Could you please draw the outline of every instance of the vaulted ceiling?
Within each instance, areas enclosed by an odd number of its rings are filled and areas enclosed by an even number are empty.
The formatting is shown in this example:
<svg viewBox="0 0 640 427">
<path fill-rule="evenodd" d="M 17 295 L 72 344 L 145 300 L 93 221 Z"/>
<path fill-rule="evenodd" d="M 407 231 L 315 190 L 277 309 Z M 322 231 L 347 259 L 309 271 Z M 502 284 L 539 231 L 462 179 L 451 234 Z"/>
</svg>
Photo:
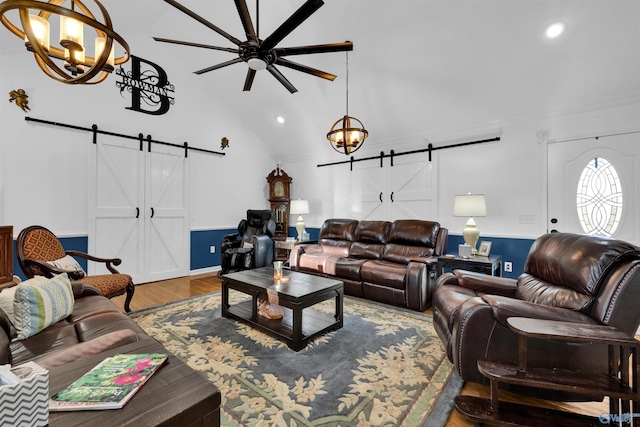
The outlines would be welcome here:
<svg viewBox="0 0 640 427">
<path fill-rule="evenodd" d="M 277 46 L 282 47 L 352 41 L 355 49 L 349 53 L 349 114 L 362 120 L 370 134 L 367 144 L 386 143 L 409 137 L 428 137 L 430 133 L 462 129 L 526 116 L 552 114 L 609 103 L 640 102 L 640 0 L 326 0 L 324 5 Z M 286 68 L 279 69 L 299 91 L 291 95 L 267 70 L 258 72 L 250 92 L 242 92 L 248 65 L 239 63 L 191 78 L 222 103 L 281 159 L 330 151 L 325 136 L 334 122 L 345 114 L 345 52 L 293 57 L 298 62 L 339 76 L 332 82 Z M 155 36 L 234 48 L 232 43 L 162 0 L 103 0 L 120 35 Z M 235 58 L 231 53 L 154 42 L 154 62 L 179 61 L 185 74 Z M 178 0 L 182 4 L 240 40 L 246 38 L 233 0 Z M 303 4 L 303 0 L 263 0 L 260 4 L 260 38 L 265 38 Z M 550 41 L 542 35 L 546 25 L 559 20 L 568 26 L 565 35 Z M 246 0 L 255 24 L 256 0 Z M 145 58 L 145 53 L 132 46 L 135 54 Z M 285 124 L 276 123 L 277 115 L 285 118 Z"/>
</svg>

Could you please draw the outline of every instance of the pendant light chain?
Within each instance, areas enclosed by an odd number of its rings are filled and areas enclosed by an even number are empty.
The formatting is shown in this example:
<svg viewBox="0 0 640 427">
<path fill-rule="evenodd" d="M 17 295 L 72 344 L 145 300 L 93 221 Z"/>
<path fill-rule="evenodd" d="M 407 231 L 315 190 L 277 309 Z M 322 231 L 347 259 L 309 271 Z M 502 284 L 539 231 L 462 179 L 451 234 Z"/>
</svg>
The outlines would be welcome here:
<svg viewBox="0 0 640 427">
<path fill-rule="evenodd" d="M 346 53 L 346 114 L 348 117 L 349 105 L 349 68 L 348 55 L 348 51 L 344 53 Z"/>
</svg>

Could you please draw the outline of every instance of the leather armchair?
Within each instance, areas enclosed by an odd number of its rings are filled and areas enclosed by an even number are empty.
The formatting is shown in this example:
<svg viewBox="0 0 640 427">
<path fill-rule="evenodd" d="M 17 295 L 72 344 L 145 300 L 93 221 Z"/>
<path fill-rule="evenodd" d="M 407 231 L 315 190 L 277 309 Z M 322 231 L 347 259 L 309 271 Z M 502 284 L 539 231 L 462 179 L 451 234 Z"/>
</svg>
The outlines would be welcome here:
<svg viewBox="0 0 640 427">
<path fill-rule="evenodd" d="M 554 233 L 541 236 L 533 243 L 527 258 L 524 271 L 517 279 L 501 278 L 460 270 L 441 275 L 436 284 L 433 303 L 434 326 L 446 349 L 448 357 L 464 380 L 480 383 L 489 382 L 477 369 L 477 360 L 518 364 L 518 336 L 506 325 L 509 317 L 522 317 L 570 322 L 582 324 L 614 326 L 632 338 L 640 323 L 640 248 L 620 240 L 566 233 Z M 538 339 L 528 339 L 528 366 L 577 370 L 584 375 L 608 372 L 608 349 L 606 345 L 568 343 Z"/>
<path fill-rule="evenodd" d="M 238 228 L 238 233 L 226 234 L 222 240 L 222 260 L 219 275 L 242 270 L 267 266 L 272 263 L 274 254 L 274 245 L 272 239 L 276 229 L 275 212 L 268 210 L 251 210 L 247 211 L 247 218 L 240 221 Z"/>
</svg>

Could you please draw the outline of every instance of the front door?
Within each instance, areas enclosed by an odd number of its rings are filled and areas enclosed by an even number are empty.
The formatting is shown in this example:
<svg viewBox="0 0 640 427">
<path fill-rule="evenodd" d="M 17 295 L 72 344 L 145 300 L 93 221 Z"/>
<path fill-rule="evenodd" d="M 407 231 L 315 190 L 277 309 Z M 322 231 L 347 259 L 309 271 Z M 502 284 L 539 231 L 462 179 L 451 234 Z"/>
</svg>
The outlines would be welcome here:
<svg viewBox="0 0 640 427">
<path fill-rule="evenodd" d="M 602 231 L 593 234 L 607 235 L 607 230 L 612 230 L 611 236 L 637 245 L 640 241 L 638 228 L 640 189 L 640 133 L 635 132 L 612 136 L 563 142 L 551 142 L 548 146 L 548 200 L 547 227 L 548 231 L 587 233 L 582 224 L 592 227 L 600 222 L 604 223 Z M 583 206 L 587 193 L 595 196 L 593 208 L 588 209 Z M 606 223 L 618 221 L 615 225 Z M 585 174 L 585 168 L 591 168 Z M 580 177 L 587 178 L 580 181 Z M 617 182 L 614 175 L 618 177 Z"/>
</svg>

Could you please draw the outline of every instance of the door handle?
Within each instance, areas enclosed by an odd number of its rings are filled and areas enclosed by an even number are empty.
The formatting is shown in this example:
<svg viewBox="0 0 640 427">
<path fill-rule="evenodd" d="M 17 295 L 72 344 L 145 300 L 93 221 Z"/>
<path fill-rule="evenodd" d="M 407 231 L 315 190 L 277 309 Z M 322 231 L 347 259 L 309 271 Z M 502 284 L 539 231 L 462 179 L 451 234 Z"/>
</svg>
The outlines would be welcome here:
<svg viewBox="0 0 640 427">
<path fill-rule="evenodd" d="M 395 192 L 391 192 L 390 196 L 391 202 L 394 202 L 394 197 L 393 199 L 394 193 Z"/>
<path fill-rule="evenodd" d="M 140 218 L 139 217 L 139 213 L 140 213 L 139 207 L 136 207 L 136 219 Z"/>
<path fill-rule="evenodd" d="M 379 198 L 379 199 L 382 204 L 383 200 L 382 197 L 383 193 L 381 192 L 380 191 Z"/>
<path fill-rule="evenodd" d="M 151 218 L 155 217 L 154 216 L 154 209 L 155 208 L 151 207 Z"/>
</svg>

